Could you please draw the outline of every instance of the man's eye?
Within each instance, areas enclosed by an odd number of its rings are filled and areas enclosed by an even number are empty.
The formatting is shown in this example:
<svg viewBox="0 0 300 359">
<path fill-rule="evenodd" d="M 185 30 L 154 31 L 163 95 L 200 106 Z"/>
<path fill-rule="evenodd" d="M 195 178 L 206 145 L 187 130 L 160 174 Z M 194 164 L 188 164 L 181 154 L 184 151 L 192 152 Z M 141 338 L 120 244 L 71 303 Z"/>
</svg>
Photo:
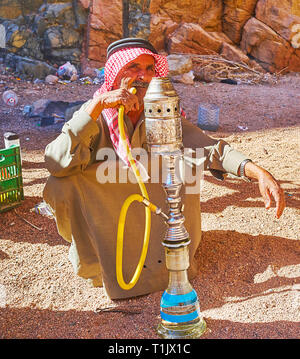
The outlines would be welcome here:
<svg viewBox="0 0 300 359">
<path fill-rule="evenodd" d="M 137 64 L 132 64 L 127 68 L 132 69 L 134 69 L 138 67 Z"/>
</svg>

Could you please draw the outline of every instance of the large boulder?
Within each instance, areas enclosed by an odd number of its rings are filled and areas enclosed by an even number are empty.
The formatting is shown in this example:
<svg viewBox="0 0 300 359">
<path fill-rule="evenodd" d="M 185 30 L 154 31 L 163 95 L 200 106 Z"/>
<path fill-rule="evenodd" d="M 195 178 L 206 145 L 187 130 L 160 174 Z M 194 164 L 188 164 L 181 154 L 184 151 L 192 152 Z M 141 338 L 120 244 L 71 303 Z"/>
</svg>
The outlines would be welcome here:
<svg viewBox="0 0 300 359">
<path fill-rule="evenodd" d="M 233 45 L 226 42 L 223 42 L 222 47 L 220 53 L 221 56 L 228 60 L 240 63 L 250 64 L 250 60 L 248 56 L 239 48 L 238 47 Z"/>
<path fill-rule="evenodd" d="M 56 73 L 56 69 L 48 64 L 42 61 L 35 60 L 25 57 L 20 56 L 10 53 L 5 57 L 5 64 L 9 66 L 17 72 L 21 77 L 34 79 L 38 78 L 39 79 L 45 79 L 45 77 L 51 74 L 53 75 Z"/>
<path fill-rule="evenodd" d="M 46 59 L 48 59 L 53 62 L 58 63 L 69 61 L 76 63 L 79 63 L 80 57 L 81 38 L 79 33 L 71 28 L 60 25 L 56 26 L 50 27 L 45 31 L 43 38 L 44 39 L 43 46 L 43 50 Z"/>
<path fill-rule="evenodd" d="M 204 30 L 209 31 L 222 32 L 222 0 L 205 0 L 201 1 L 181 0 L 170 1 L 162 0 L 152 0 L 149 7 L 149 11 L 151 15 L 150 24 L 150 30 L 149 39 L 158 50 L 166 50 L 170 35 L 180 26 L 185 23 L 192 23 L 201 26 Z"/>
<path fill-rule="evenodd" d="M 218 40 L 207 32 L 199 25 L 191 23 L 184 23 L 175 30 L 170 36 L 168 43 L 168 53 L 180 53 L 203 54 L 208 54 L 219 53 L 222 45 L 222 41 Z"/>
<path fill-rule="evenodd" d="M 93 1 L 90 15 L 90 24 L 88 44 L 88 57 L 92 60 L 98 61 L 100 63 L 104 63 L 106 59 L 106 51 L 108 44 L 123 37 L 123 2 L 120 0 L 103 0 L 101 1 Z"/>
<path fill-rule="evenodd" d="M 158 14 L 164 17 L 168 17 L 172 21 L 179 24 L 185 22 L 198 24 L 206 30 L 209 31 L 222 31 L 222 0 L 203 0 L 199 1 L 183 0 L 151 0 L 149 10 L 152 15 Z"/>
<path fill-rule="evenodd" d="M 285 69 L 291 71 L 300 71 L 300 61 L 298 61 L 298 55 L 288 41 L 284 39 L 277 33 L 268 26 L 255 18 L 251 18 L 246 24 L 244 28 L 241 44 L 241 49 L 256 60 L 264 69 L 270 72 L 277 72 Z"/>
<path fill-rule="evenodd" d="M 172 76 L 187 73 L 193 69 L 193 64 L 191 56 L 185 55 L 172 54 L 167 56 L 167 59 L 169 67 L 169 74 Z"/>
<path fill-rule="evenodd" d="M 72 2 L 59 2 L 51 4 L 48 3 L 41 6 L 37 15 L 35 22 L 39 24 L 36 25 L 43 28 L 58 25 L 63 25 L 66 27 L 83 30 L 86 24 L 87 20 L 87 16 L 86 11 L 80 4 L 76 3 L 76 8 Z"/>
<path fill-rule="evenodd" d="M 290 0 L 259 0 L 256 9 L 256 13 L 255 17 L 259 20 L 267 25 L 286 40 L 290 42 L 295 34 L 293 30 L 293 25 L 300 24 L 300 4 L 299 7 L 299 13 L 297 17 L 297 14 L 295 4 L 300 0 L 295 0 L 291 2 Z M 295 12 L 293 11 L 295 8 Z"/>
<path fill-rule="evenodd" d="M 46 50 L 58 49 L 63 48 L 70 48 L 79 46 L 80 40 L 80 34 L 71 28 L 64 27 L 63 25 L 60 25 L 58 26 L 51 27 L 46 30 L 44 34 L 44 46 Z"/>
<path fill-rule="evenodd" d="M 243 27 L 247 21 L 251 18 L 254 13 L 256 4 L 258 0 L 224 0 L 223 21 L 223 31 L 235 44 L 239 44 L 241 39 Z"/>
<path fill-rule="evenodd" d="M 10 19 L 15 19 L 22 15 L 27 15 L 34 12 L 37 12 L 40 7 L 44 2 L 43 0 L 28 0 L 24 1 L 16 0 L 1 0 L 0 3 L 0 16 L 1 18 Z"/>
<path fill-rule="evenodd" d="M 157 50 L 164 50 L 166 47 L 167 42 L 170 34 L 174 32 L 177 27 L 179 26 L 179 24 L 170 19 L 168 16 L 160 14 L 155 14 L 151 16 L 150 27 L 150 33 L 148 38 L 149 40 Z"/>
<path fill-rule="evenodd" d="M 6 34 L 6 49 L 21 56 L 25 56 L 33 57 L 37 59 L 41 60 L 43 59 L 43 55 L 40 48 L 40 41 L 36 35 L 32 30 L 27 27 L 22 25 L 21 21 L 6 20 L 1 24 L 4 26 Z"/>
</svg>

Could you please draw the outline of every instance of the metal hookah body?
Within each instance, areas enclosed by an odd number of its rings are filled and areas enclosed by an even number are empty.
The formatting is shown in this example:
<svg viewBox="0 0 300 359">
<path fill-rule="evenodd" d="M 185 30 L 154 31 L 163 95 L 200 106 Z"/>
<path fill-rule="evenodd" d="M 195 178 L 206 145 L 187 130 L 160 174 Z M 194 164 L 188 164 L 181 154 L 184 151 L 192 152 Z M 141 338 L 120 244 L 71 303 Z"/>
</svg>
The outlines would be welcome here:
<svg viewBox="0 0 300 359">
<path fill-rule="evenodd" d="M 151 156 L 162 156 L 164 177 L 161 182 L 166 194 L 166 200 L 169 206 L 169 212 L 165 237 L 162 243 L 165 249 L 166 265 L 169 272 L 169 284 L 161 299 L 161 320 L 157 329 L 159 335 L 164 338 L 199 338 L 206 329 L 206 324 L 201 315 L 197 294 L 189 282 L 187 272 L 189 265 L 189 253 L 188 246 L 190 242 L 189 235 L 184 225 L 185 219 L 183 215 L 180 193 L 183 183 L 180 171 L 180 164 L 183 160 L 183 150 L 181 116 L 179 98 L 169 78 L 165 77 L 154 77 L 150 83 L 144 99 L 144 105 L 147 145 Z"/>
</svg>

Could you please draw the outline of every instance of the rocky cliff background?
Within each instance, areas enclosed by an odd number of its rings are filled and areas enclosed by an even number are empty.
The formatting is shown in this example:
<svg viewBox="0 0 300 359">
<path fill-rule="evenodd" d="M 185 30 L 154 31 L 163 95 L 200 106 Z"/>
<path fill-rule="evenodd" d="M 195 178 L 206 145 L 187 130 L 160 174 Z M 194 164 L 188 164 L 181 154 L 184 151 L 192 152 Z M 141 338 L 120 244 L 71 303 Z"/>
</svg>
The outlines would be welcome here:
<svg viewBox="0 0 300 359">
<path fill-rule="evenodd" d="M 167 54 L 180 53 L 198 55 L 218 55 L 230 60 L 258 66 L 269 72 L 300 72 L 300 0 L 136 0 L 75 0 L 71 1 L 39 0 L 0 0 L 0 23 L 6 34 L 6 55 L 9 61 L 19 64 L 24 58 L 34 60 L 34 65 L 47 66 L 41 72 L 47 72 L 52 65 L 60 65 L 68 61 L 82 68 L 102 66 L 105 61 L 106 48 L 109 43 L 124 36 L 144 37 L 150 40 L 158 50 Z"/>
</svg>

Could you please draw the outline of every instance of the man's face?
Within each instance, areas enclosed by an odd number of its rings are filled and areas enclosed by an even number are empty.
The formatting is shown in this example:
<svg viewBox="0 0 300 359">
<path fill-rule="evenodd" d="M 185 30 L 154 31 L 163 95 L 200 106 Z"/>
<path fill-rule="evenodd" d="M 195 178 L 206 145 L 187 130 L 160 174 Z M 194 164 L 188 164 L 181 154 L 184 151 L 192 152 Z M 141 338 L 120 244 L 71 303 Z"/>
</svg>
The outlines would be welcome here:
<svg viewBox="0 0 300 359">
<path fill-rule="evenodd" d="M 150 55 L 143 54 L 138 57 L 134 60 L 130 62 L 120 71 L 115 80 L 113 87 L 114 90 L 120 87 L 121 81 L 124 78 L 131 78 L 130 85 L 131 87 L 135 87 L 137 91 L 136 94 L 139 99 L 140 105 L 144 104 L 143 103 L 143 99 L 147 90 L 148 85 L 153 77 L 155 76 L 155 63 L 154 58 Z"/>
</svg>

